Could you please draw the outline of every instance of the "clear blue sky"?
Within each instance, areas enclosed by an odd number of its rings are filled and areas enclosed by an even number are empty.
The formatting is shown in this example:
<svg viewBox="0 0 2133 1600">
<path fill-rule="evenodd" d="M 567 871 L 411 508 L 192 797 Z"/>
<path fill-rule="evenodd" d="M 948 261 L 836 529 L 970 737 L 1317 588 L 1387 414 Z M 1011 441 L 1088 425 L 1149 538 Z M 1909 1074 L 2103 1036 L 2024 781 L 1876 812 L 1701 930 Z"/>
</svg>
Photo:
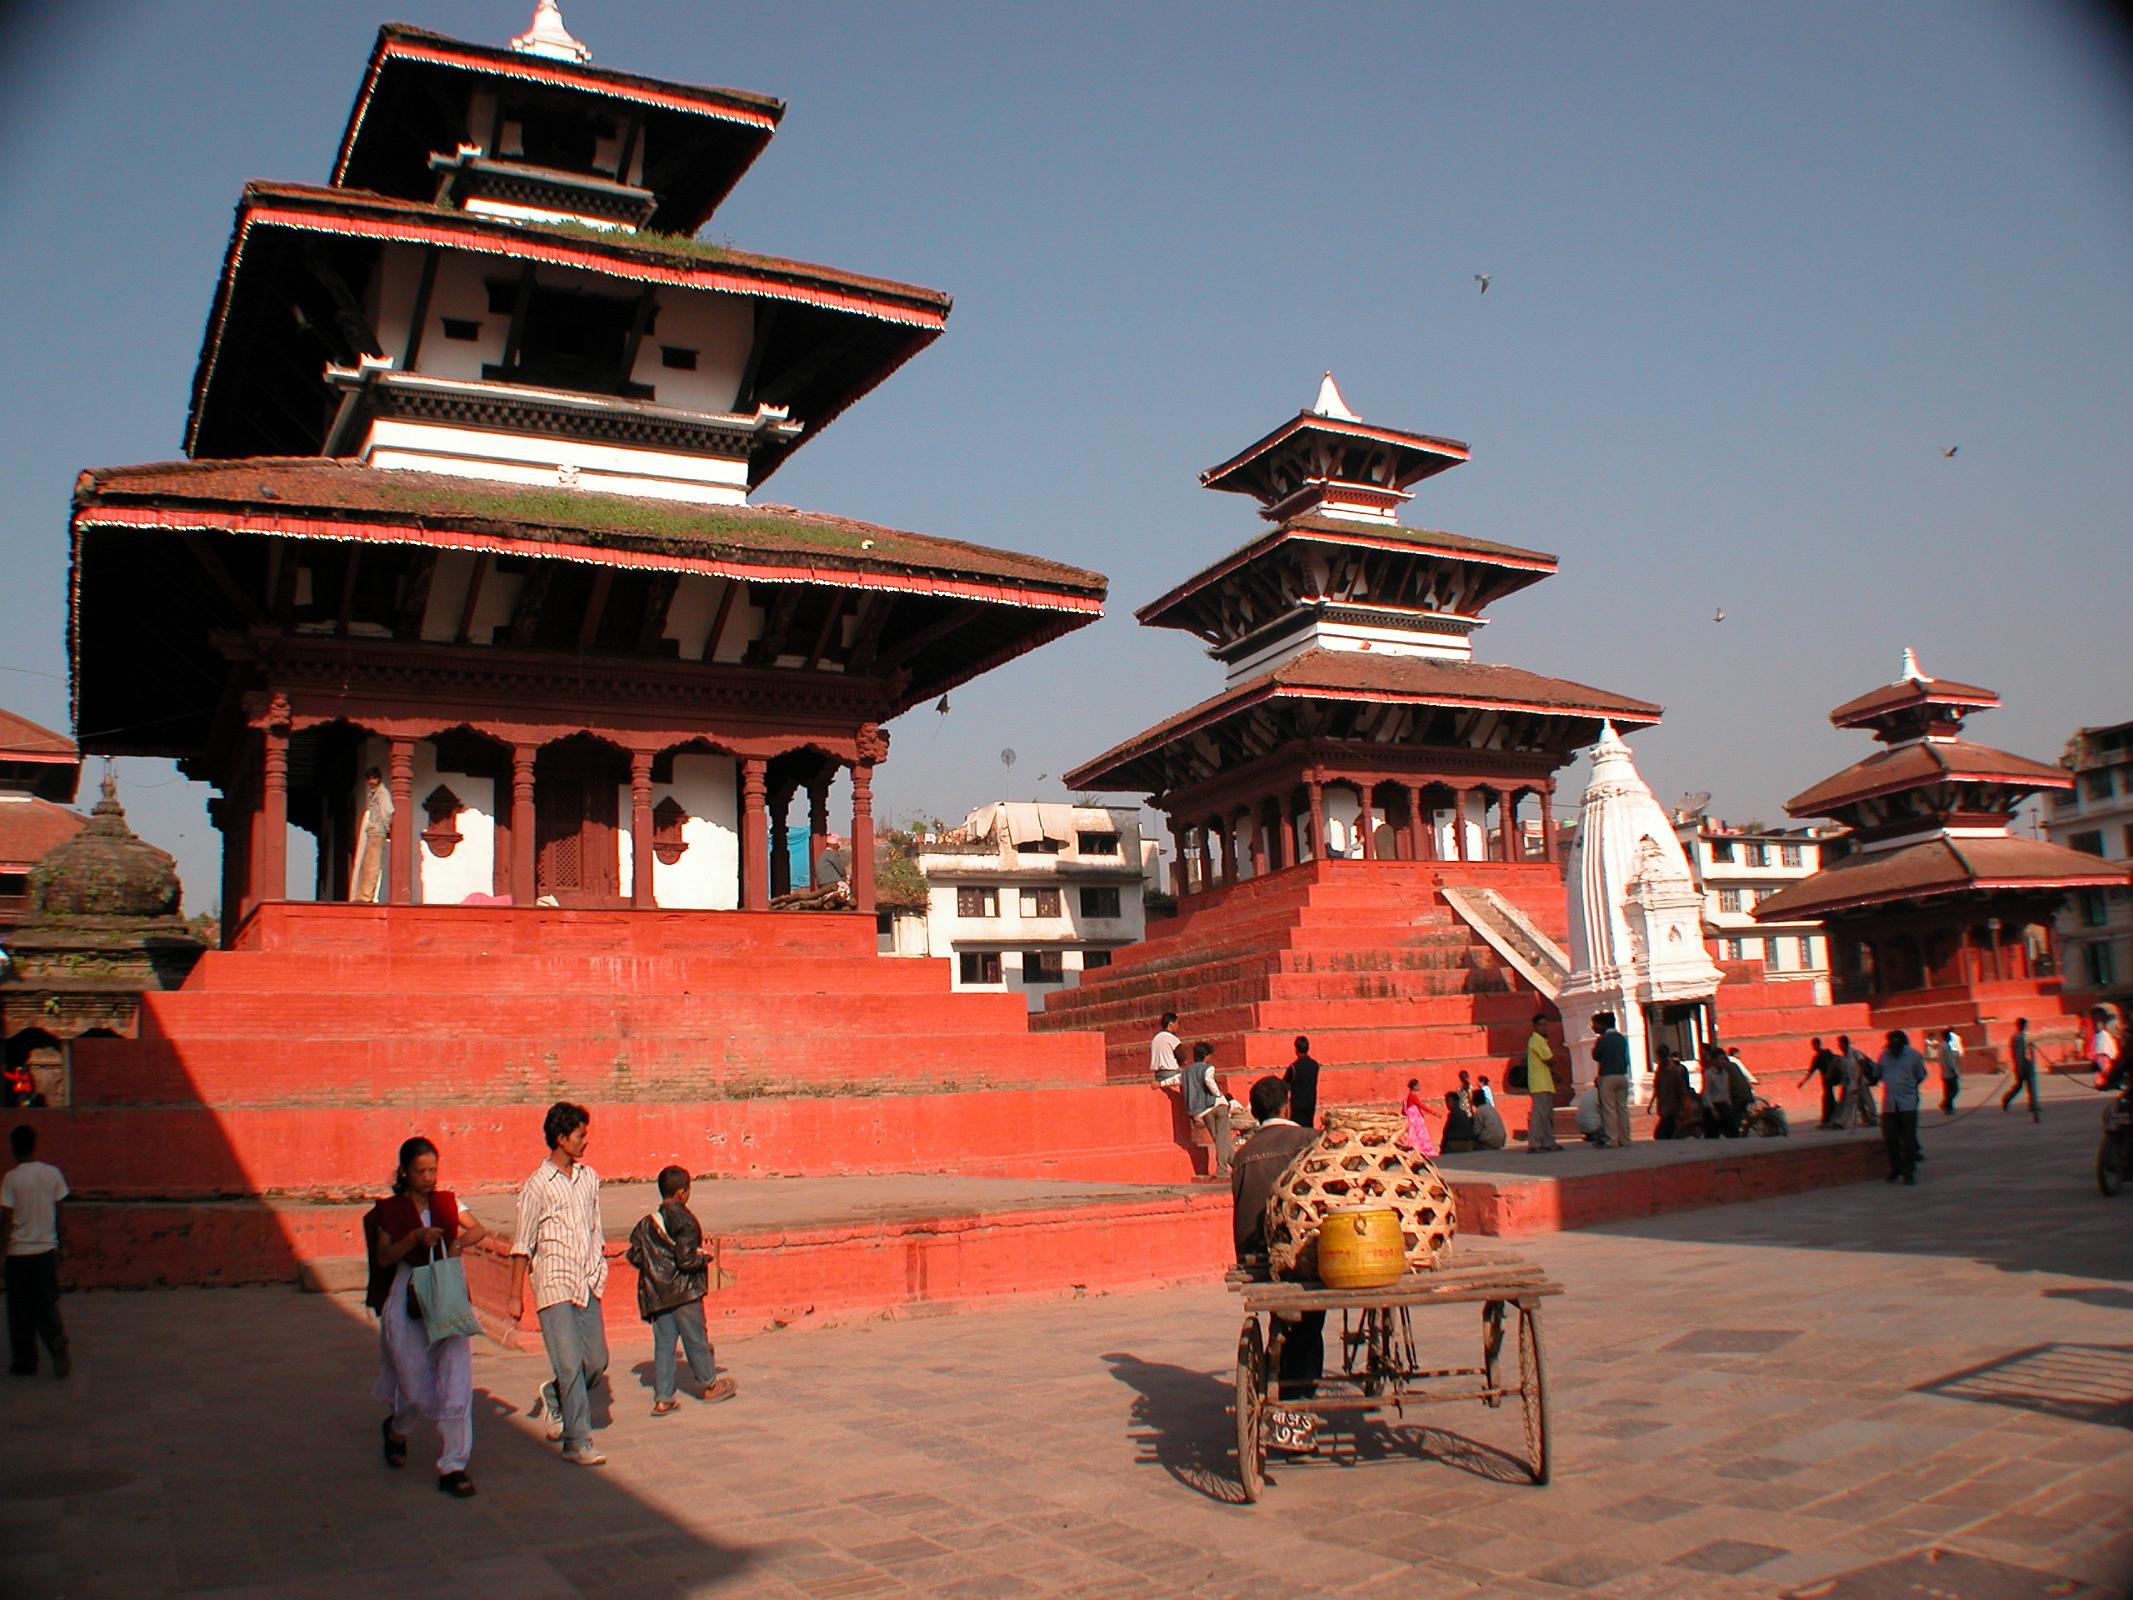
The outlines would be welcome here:
<svg viewBox="0 0 2133 1600">
<path fill-rule="evenodd" d="M 2051 759 L 2074 726 L 2132 718 L 2126 616 L 2133 449 L 2133 100 L 2124 54 L 2085 11 L 2055 4 L 847 5 L 568 0 L 566 18 L 603 64 L 783 96 L 785 127 L 707 231 L 741 245 L 944 287 L 958 302 L 945 337 L 773 478 L 765 497 L 1076 561 L 1111 576 L 1106 619 L 896 723 L 881 805 L 954 814 L 1001 791 L 1000 748 L 1017 749 L 1016 794 L 1219 686 L 1219 670 L 1187 636 L 1137 629 L 1130 612 L 1257 525 L 1248 501 L 1199 489 L 1195 475 L 1306 402 L 1327 366 L 1366 418 L 1469 440 L 1473 462 L 1422 487 L 1407 520 L 1559 552 L 1560 575 L 1502 604 L 1479 654 L 1663 702 L 1667 719 L 1635 744 L 1657 792 L 1710 789 L 1723 815 L 1757 817 L 1867 748 L 1827 727 L 1827 708 L 1892 675 L 1907 642 L 1933 672 L 1999 687 L 2008 705 L 1973 728 L 1985 741 Z M 192 368 L 238 188 L 249 177 L 323 181 L 377 24 L 389 17 L 495 43 L 524 28 L 530 0 L 409 0 L 387 12 L 320 0 L 79 1 L 0 12 L 0 368 L 8 377 L 0 466 L 0 666 L 0 703 L 65 728 L 66 501 L 78 467 L 176 456 Z M 135 825 L 179 853 L 195 909 L 213 902 L 215 841 L 194 788 L 161 763 L 122 764 Z"/>
</svg>

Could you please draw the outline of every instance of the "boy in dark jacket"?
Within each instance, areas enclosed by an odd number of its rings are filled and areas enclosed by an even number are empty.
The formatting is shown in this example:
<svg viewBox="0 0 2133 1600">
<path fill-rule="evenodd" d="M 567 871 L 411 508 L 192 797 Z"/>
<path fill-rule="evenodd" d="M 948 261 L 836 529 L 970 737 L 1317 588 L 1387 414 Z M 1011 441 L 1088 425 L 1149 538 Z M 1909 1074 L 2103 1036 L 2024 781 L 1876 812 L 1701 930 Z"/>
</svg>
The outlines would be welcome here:
<svg viewBox="0 0 2133 1600">
<path fill-rule="evenodd" d="M 707 1293 L 709 1263 L 702 1251 L 702 1228 L 689 1208 L 691 1177 L 679 1166 L 669 1166 L 657 1175 L 661 1204 L 638 1222 L 631 1234 L 626 1258 L 638 1273 L 637 1297 L 641 1317 L 652 1324 L 655 1397 L 651 1415 L 664 1416 L 678 1409 L 675 1346 L 679 1343 L 705 1402 L 725 1400 L 737 1392 L 737 1382 L 730 1377 L 714 1378 L 715 1361 L 707 1335 L 703 1302 Z"/>
</svg>

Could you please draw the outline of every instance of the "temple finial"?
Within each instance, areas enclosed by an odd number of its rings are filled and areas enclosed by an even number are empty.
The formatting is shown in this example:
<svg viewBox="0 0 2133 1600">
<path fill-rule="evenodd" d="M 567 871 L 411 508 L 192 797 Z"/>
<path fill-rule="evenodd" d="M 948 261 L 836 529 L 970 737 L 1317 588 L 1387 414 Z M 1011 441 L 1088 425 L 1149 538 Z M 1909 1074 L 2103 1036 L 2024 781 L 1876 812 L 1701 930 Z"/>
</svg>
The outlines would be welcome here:
<svg viewBox="0 0 2133 1600">
<path fill-rule="evenodd" d="M 107 758 L 104 764 L 101 785 L 101 794 L 104 801 L 116 803 L 117 797 L 117 785 L 113 763 Z"/>
<path fill-rule="evenodd" d="M 570 34 L 564 23 L 558 0 L 538 0 L 528 31 L 510 40 L 510 47 L 517 51 L 556 59 L 589 62 L 592 55 L 588 47 Z"/>
<path fill-rule="evenodd" d="M 1903 652 L 1902 666 L 1897 683 L 1912 682 L 1924 683 L 1935 681 L 1923 669 L 1913 647 L 1905 646 Z"/>
<path fill-rule="evenodd" d="M 1317 397 L 1311 409 L 1316 414 L 1345 421 L 1361 421 L 1360 416 L 1347 405 L 1331 372 L 1327 371 L 1323 375 Z"/>
</svg>

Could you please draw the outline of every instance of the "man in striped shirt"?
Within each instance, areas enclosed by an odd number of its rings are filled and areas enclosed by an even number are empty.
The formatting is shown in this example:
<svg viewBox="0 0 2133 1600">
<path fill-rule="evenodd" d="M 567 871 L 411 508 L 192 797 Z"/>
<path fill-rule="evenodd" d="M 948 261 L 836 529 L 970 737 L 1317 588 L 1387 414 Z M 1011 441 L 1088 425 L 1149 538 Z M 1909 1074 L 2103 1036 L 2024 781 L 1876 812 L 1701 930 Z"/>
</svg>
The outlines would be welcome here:
<svg viewBox="0 0 2133 1600">
<path fill-rule="evenodd" d="M 588 1387 L 605 1370 L 608 1360 L 600 1298 L 606 1279 L 597 1174 L 581 1160 L 589 1140 L 590 1113 L 582 1106 L 558 1101 L 546 1114 L 543 1128 L 550 1152 L 519 1192 L 509 1308 L 514 1323 L 522 1316 L 527 1278 L 532 1277 L 535 1310 L 554 1377 L 541 1394 L 544 1412 L 559 1424 L 550 1434 L 562 1438 L 564 1459 L 576 1465 L 599 1466 L 607 1459 L 592 1446 Z"/>
</svg>

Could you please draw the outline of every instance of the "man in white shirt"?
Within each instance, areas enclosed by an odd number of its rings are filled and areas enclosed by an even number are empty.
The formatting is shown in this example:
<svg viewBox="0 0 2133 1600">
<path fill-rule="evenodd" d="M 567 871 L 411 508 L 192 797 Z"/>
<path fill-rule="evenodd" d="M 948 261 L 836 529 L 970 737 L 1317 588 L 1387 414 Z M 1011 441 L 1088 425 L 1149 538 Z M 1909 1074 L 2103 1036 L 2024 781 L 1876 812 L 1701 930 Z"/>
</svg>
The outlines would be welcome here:
<svg viewBox="0 0 2133 1600">
<path fill-rule="evenodd" d="M 1182 1075 L 1182 1070 L 1176 1052 L 1182 1041 L 1174 1031 L 1174 1026 L 1178 1019 L 1177 1012 L 1164 1012 L 1158 1031 L 1151 1041 L 1149 1068 L 1153 1082 L 1160 1088 L 1173 1088 L 1178 1086 Z"/>
<path fill-rule="evenodd" d="M 70 1192 L 58 1168 L 34 1159 L 36 1129 L 24 1124 L 11 1130 L 10 1145 L 16 1164 L 0 1181 L 0 1234 L 5 1240 L 5 1274 L 12 1375 L 31 1376 L 38 1370 L 37 1344 L 40 1339 L 52 1358 L 54 1375 L 64 1379 L 72 1368 L 59 1309 L 59 1204 Z"/>
<path fill-rule="evenodd" d="M 558 1101 L 547 1113 L 543 1123 L 550 1154 L 524 1183 L 519 1195 L 508 1309 L 514 1323 L 522 1316 L 527 1280 L 532 1277 L 536 1314 L 554 1377 L 541 1393 L 540 1408 L 553 1422 L 549 1437 L 562 1439 L 564 1459 L 575 1465 L 598 1466 L 607 1459 L 592 1445 L 589 1388 L 607 1368 L 608 1358 L 600 1298 L 607 1276 L 597 1174 L 581 1160 L 589 1139 L 590 1113 L 582 1106 Z"/>
</svg>

